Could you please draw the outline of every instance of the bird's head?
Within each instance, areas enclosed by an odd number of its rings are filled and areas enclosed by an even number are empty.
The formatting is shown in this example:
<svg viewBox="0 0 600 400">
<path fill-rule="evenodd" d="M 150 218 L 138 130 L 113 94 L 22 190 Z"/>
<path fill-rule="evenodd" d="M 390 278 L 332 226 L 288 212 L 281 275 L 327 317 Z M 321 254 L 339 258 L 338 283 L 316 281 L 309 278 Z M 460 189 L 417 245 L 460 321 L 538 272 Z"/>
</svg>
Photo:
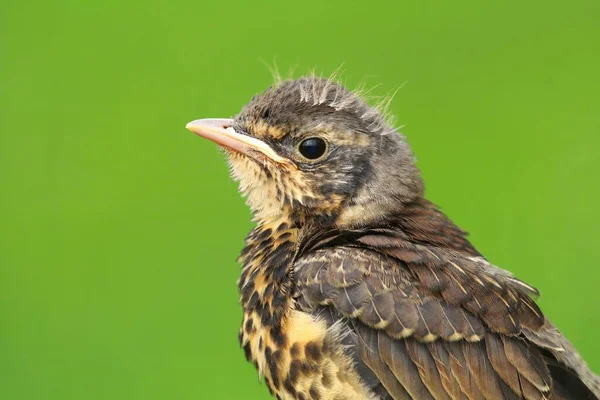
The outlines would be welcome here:
<svg viewBox="0 0 600 400">
<path fill-rule="evenodd" d="M 383 217 L 390 212 L 395 212 L 422 195 L 423 185 L 411 151 L 404 138 L 393 129 L 377 109 L 369 106 L 360 96 L 331 80 L 313 77 L 305 77 L 295 80 L 285 81 L 252 98 L 234 119 L 203 119 L 190 122 L 187 126 L 189 130 L 218 144 L 225 149 L 230 165 L 233 178 L 239 181 L 241 190 L 256 218 L 262 220 L 285 216 L 300 224 L 307 221 L 350 226 L 358 226 Z"/>
</svg>

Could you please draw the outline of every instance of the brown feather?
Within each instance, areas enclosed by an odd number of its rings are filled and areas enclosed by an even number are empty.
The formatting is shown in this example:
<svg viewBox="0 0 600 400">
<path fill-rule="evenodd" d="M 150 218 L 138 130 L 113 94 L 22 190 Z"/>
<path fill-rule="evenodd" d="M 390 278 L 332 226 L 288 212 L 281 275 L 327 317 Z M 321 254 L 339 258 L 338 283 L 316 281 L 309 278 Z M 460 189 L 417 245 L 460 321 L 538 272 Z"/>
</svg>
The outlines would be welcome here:
<svg viewBox="0 0 600 400">
<path fill-rule="evenodd" d="M 508 337 L 502 337 L 505 353 L 508 360 L 520 373 L 528 381 L 534 385 L 539 390 L 543 392 L 549 392 L 551 388 L 551 380 L 548 368 L 546 364 L 538 350 L 533 348 L 522 341 Z"/>
<path fill-rule="evenodd" d="M 379 354 L 383 361 L 387 364 L 394 374 L 397 379 L 411 396 L 416 399 L 424 399 L 422 400 L 434 399 L 426 386 L 420 377 L 420 372 L 410 356 L 404 343 L 400 341 L 396 342 L 384 334 L 380 333 L 377 335 L 378 341 L 378 348 Z"/>
<path fill-rule="evenodd" d="M 469 370 L 462 348 L 462 343 L 449 343 L 445 346 L 449 351 L 451 371 L 454 378 L 458 383 L 462 391 L 467 397 L 470 400 L 485 400 L 485 399 L 482 393 Z"/>
<path fill-rule="evenodd" d="M 522 396 L 519 373 L 517 369 L 510 363 L 505 354 L 504 347 L 502 340 L 493 334 L 486 334 L 485 341 L 487 354 L 492 366 L 496 372 L 518 396 Z"/>
<path fill-rule="evenodd" d="M 404 341 L 410 357 L 417 367 L 422 381 L 436 400 L 445 400 L 450 398 L 443 385 L 434 359 L 424 343 L 419 342 L 413 339 L 408 339 Z"/>
<path fill-rule="evenodd" d="M 389 367 L 389 363 L 386 364 L 385 357 L 382 356 L 383 352 L 377 339 L 377 332 L 364 328 L 359 331 L 360 338 L 359 351 L 360 358 L 365 362 L 372 372 L 374 372 L 389 393 L 394 399 L 401 400 L 409 400 L 413 399 L 400 382 Z M 429 399 L 423 396 L 423 400 Z"/>
<path fill-rule="evenodd" d="M 481 343 L 462 343 L 463 347 L 463 352 L 469 371 L 484 397 L 489 400 L 500 400 L 504 398 L 497 374 L 492 367 L 485 351 Z"/>
<path fill-rule="evenodd" d="M 452 373 L 451 362 L 451 358 L 446 347 L 444 342 L 440 341 L 435 341 L 437 342 L 428 343 L 427 346 L 431 354 L 435 361 L 441 380 L 442 384 L 448 395 L 453 400 L 465 400 L 467 398 L 461 389 L 458 381 L 454 377 Z"/>
</svg>

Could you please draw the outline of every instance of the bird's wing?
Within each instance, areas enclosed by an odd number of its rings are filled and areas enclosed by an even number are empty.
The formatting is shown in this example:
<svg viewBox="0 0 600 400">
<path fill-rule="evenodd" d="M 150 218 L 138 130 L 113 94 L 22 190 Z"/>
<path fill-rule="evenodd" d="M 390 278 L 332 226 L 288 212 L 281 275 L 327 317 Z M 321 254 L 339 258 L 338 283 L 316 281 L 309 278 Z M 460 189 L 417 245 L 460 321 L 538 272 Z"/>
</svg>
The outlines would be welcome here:
<svg viewBox="0 0 600 400">
<path fill-rule="evenodd" d="M 353 340 L 353 354 L 359 369 L 367 366 L 368 374 L 361 374 L 371 387 L 380 384 L 393 399 L 597 399 L 597 380 L 586 366 L 568 364 L 580 360 L 576 354 L 567 357 L 554 355 L 575 351 L 546 319 L 530 296 L 536 290 L 482 259 L 450 251 L 408 242 L 378 233 L 362 236 L 351 244 L 310 250 L 296 260 L 294 272 L 298 288 L 297 304 L 306 311 L 329 315 L 331 320 L 344 319 Z M 589 377 L 580 377 L 587 372 Z"/>
</svg>

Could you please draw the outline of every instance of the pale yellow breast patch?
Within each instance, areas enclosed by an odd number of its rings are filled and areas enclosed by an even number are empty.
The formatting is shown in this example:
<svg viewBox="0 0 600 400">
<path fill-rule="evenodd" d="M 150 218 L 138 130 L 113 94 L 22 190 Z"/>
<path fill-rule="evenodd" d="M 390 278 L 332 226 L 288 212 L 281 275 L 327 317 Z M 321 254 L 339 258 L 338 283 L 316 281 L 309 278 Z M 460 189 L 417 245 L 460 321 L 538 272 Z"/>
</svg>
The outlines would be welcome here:
<svg viewBox="0 0 600 400">
<path fill-rule="evenodd" d="M 309 396 L 305 398 L 312 398 L 313 391 L 318 392 L 318 398 L 324 400 L 368 400 L 376 398 L 365 389 L 349 358 L 343 351 L 336 338 L 340 336 L 339 327 L 327 327 L 325 321 L 305 312 L 294 310 L 286 320 L 285 331 L 290 350 L 286 354 L 286 362 L 282 371 L 284 376 L 289 374 L 294 360 L 303 360 L 315 363 L 318 367 L 318 371 L 299 376 L 295 385 L 296 391 Z M 282 399 L 291 400 L 296 400 L 297 398 L 284 391 L 278 393 Z"/>
</svg>

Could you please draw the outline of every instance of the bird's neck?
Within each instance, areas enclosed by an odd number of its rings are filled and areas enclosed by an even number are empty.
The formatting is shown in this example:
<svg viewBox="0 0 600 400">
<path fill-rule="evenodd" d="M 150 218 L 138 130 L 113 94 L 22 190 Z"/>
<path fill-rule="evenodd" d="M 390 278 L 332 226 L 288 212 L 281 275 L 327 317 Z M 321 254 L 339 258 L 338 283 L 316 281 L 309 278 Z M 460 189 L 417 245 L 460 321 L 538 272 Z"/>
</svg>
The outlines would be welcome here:
<svg viewBox="0 0 600 400">
<path fill-rule="evenodd" d="M 279 325 L 284 314 L 289 310 L 292 300 L 293 283 L 291 277 L 291 270 L 297 242 L 299 229 L 284 217 L 261 220 L 246 238 L 246 246 L 239 257 L 239 261 L 242 265 L 242 271 L 238 285 L 241 295 L 242 306 L 247 315 L 254 315 L 261 320 L 263 326 L 275 326 Z"/>
<path fill-rule="evenodd" d="M 402 210 L 392 217 L 394 223 L 406 236 L 408 240 L 414 243 L 420 243 L 432 246 L 450 249 L 473 256 L 480 256 L 480 254 L 474 247 L 467 238 L 468 233 L 459 228 L 454 222 L 438 209 L 436 205 L 421 197 L 420 199 L 405 205 Z"/>
</svg>

